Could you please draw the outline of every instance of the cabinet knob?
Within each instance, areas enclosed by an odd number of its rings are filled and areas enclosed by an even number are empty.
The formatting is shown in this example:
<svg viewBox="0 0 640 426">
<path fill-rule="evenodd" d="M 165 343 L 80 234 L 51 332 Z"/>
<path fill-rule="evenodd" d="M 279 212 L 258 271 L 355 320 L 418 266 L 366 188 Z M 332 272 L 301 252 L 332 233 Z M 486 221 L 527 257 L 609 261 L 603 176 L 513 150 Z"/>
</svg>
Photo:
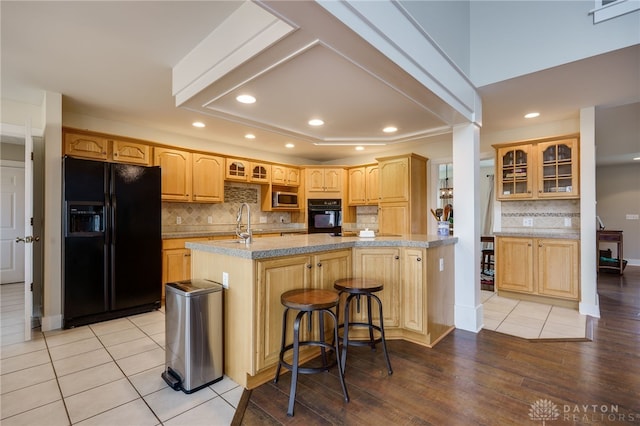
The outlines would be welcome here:
<svg viewBox="0 0 640 426">
<path fill-rule="evenodd" d="M 419 256 L 417 259 L 418 263 L 419 262 L 422 260 Z"/>
<path fill-rule="evenodd" d="M 399 256 L 397 254 L 394 258 L 395 260 L 399 260 Z"/>
<path fill-rule="evenodd" d="M 317 265 L 318 267 L 322 267 L 322 263 L 318 262 Z"/>
<path fill-rule="evenodd" d="M 311 264 L 307 264 L 307 268 L 310 269 L 312 268 L 312 265 Z"/>
</svg>

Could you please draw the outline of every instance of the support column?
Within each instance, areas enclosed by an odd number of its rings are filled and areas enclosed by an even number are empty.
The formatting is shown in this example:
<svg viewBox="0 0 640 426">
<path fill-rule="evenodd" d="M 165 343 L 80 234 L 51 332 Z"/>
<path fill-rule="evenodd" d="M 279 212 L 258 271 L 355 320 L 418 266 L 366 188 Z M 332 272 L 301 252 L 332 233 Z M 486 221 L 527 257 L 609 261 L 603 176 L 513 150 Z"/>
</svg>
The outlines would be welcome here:
<svg viewBox="0 0 640 426">
<path fill-rule="evenodd" d="M 581 298 L 578 311 L 582 314 L 600 318 L 599 302 L 597 291 L 597 257 L 596 230 L 596 208 L 595 137 L 595 107 L 588 107 L 580 110 L 580 223 L 581 244 L 580 255 L 580 274 Z"/>
<path fill-rule="evenodd" d="M 483 308 L 480 295 L 480 221 L 479 186 L 479 127 L 472 122 L 454 127 L 453 132 L 453 165 L 454 173 L 453 180 L 454 196 L 453 200 L 454 222 L 454 236 L 458 238 L 458 242 L 455 246 L 455 324 L 456 328 L 477 332 L 483 327 Z"/>
</svg>

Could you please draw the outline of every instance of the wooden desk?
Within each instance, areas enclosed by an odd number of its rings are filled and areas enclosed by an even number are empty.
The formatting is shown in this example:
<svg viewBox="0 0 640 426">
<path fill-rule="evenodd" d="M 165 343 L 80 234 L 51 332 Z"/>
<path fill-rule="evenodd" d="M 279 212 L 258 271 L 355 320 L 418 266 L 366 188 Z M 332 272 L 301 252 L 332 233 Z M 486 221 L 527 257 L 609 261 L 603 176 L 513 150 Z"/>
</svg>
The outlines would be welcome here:
<svg viewBox="0 0 640 426">
<path fill-rule="evenodd" d="M 597 263 L 600 269 L 604 269 L 617 270 L 619 274 L 623 274 L 624 267 L 623 248 L 623 232 L 619 230 L 599 230 L 597 233 Z M 618 261 L 616 266 L 602 265 L 600 263 L 600 243 L 615 243 L 617 246 L 617 257 Z"/>
</svg>

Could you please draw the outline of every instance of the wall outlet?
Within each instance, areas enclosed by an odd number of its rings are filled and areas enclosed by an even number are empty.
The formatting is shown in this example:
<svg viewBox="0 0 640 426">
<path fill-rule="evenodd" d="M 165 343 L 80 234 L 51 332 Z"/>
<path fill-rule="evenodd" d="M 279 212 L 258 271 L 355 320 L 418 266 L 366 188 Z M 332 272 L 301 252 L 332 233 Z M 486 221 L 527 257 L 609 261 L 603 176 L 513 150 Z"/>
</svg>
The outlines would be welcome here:
<svg viewBox="0 0 640 426">
<path fill-rule="evenodd" d="M 176 219 L 176 224 L 180 225 L 182 222 L 182 218 L 179 216 L 177 216 Z"/>
<path fill-rule="evenodd" d="M 629 220 L 638 220 L 640 219 L 640 215 L 636 214 L 626 214 L 626 219 Z"/>
<path fill-rule="evenodd" d="M 267 223 L 267 217 L 265 216 L 260 216 L 259 220 L 259 224 L 260 223 L 262 224 Z"/>
<path fill-rule="evenodd" d="M 572 225 L 572 221 L 570 217 L 565 217 L 564 220 L 564 226 L 567 227 L 571 227 Z"/>
<path fill-rule="evenodd" d="M 223 288 L 228 289 L 229 287 L 229 276 L 228 272 L 223 272 L 222 275 L 222 282 Z"/>
<path fill-rule="evenodd" d="M 439 258 L 439 271 L 443 271 L 444 269 L 444 260 L 443 258 Z"/>
<path fill-rule="evenodd" d="M 207 219 L 208 224 L 213 224 L 213 220 L 212 216 L 208 216 Z"/>
<path fill-rule="evenodd" d="M 529 217 L 525 217 L 527 218 L 523 218 L 523 226 L 528 227 L 532 227 L 533 225 L 533 218 Z"/>
</svg>

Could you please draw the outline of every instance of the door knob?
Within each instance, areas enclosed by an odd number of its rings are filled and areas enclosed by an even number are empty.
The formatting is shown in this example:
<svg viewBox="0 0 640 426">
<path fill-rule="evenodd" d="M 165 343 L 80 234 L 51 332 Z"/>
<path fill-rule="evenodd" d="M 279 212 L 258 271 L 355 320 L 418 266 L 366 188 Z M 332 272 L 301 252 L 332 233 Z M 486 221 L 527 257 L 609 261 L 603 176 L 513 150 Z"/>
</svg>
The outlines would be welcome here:
<svg viewBox="0 0 640 426">
<path fill-rule="evenodd" d="M 23 238 L 19 237 L 16 238 L 16 243 L 22 242 L 29 243 L 37 242 L 41 239 L 40 238 L 39 236 L 27 236 Z"/>
</svg>

